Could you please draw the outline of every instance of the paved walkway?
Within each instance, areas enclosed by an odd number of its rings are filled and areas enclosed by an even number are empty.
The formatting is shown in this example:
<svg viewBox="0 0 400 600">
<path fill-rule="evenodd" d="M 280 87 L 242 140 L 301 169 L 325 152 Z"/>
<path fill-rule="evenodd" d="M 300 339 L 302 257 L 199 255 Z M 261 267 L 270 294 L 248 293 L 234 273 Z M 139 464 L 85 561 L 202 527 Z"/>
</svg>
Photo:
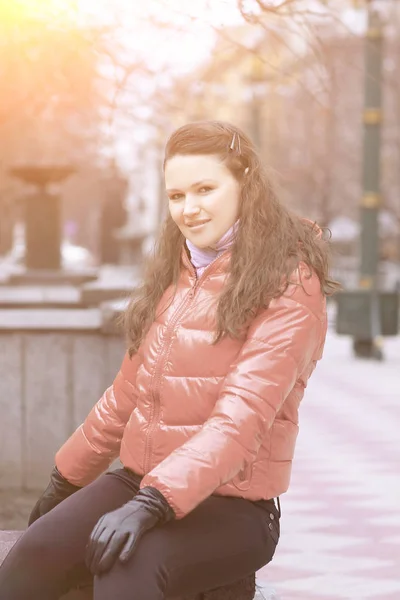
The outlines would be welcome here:
<svg viewBox="0 0 400 600">
<path fill-rule="evenodd" d="M 300 413 L 300 431 L 290 491 L 282 497 L 282 531 L 280 543 L 273 562 L 259 573 L 259 584 L 267 584 L 265 598 L 277 600 L 400 600 L 400 337 L 386 339 L 385 344 L 386 362 L 380 363 L 353 359 L 350 340 L 329 333 L 325 356 L 312 377 Z"/>
</svg>

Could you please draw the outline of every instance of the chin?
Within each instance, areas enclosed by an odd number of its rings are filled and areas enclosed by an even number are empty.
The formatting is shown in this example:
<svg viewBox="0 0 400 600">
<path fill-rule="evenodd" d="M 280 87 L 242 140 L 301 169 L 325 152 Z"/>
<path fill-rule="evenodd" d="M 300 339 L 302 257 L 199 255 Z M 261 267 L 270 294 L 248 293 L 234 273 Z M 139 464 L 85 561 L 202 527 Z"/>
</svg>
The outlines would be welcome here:
<svg viewBox="0 0 400 600">
<path fill-rule="evenodd" d="M 200 249 L 206 249 L 211 247 L 215 245 L 217 243 L 213 240 L 207 239 L 200 239 L 193 236 L 190 237 L 188 236 L 190 240 L 194 245 Z"/>
<path fill-rule="evenodd" d="M 210 228 L 206 226 L 206 230 L 196 233 L 197 232 L 192 232 L 189 228 L 185 231 L 183 231 L 184 235 L 190 240 L 190 242 L 200 249 L 204 249 L 209 248 L 213 246 L 217 243 L 221 236 L 217 237 L 214 231 Z"/>
</svg>

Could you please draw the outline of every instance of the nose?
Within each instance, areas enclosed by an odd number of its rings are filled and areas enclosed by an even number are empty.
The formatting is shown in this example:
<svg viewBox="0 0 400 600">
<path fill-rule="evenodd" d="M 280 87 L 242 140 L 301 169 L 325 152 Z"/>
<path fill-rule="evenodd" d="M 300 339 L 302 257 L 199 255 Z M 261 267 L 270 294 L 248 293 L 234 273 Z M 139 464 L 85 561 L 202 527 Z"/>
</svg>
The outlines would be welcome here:
<svg viewBox="0 0 400 600">
<path fill-rule="evenodd" d="M 183 211 L 183 215 L 186 217 L 189 217 L 197 215 L 200 213 L 200 208 L 198 205 L 198 199 L 197 197 L 193 195 L 187 194 L 185 200 Z"/>
</svg>

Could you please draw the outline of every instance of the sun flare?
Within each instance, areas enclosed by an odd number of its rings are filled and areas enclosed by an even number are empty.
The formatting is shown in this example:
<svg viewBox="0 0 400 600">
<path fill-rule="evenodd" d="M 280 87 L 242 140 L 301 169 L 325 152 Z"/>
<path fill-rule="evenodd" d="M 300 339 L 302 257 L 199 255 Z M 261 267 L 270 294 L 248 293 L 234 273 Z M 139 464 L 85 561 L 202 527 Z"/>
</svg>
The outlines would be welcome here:
<svg viewBox="0 0 400 600">
<path fill-rule="evenodd" d="M 78 0 L 0 0 L 0 22 L 4 24 L 8 22 L 19 22 L 34 19 L 48 19 L 65 20 L 69 21 L 76 16 L 78 9 Z"/>
</svg>

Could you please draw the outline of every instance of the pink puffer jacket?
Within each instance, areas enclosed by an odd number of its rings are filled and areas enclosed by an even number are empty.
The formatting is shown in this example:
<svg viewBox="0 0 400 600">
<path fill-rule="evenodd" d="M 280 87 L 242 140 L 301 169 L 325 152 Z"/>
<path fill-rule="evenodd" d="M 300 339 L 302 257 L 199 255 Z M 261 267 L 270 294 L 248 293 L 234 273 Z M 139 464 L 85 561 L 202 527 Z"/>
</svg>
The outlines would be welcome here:
<svg viewBox="0 0 400 600">
<path fill-rule="evenodd" d="M 166 291 L 159 305 L 156 318 L 136 355 L 130 360 L 127 355 L 116 378 L 82 424 L 56 454 L 56 464 L 61 473 L 73 484 L 84 486 L 100 475 L 119 454 L 123 465 L 144 476 L 142 486 L 155 486 L 170 503 L 178 518 L 183 517 L 211 494 L 242 497 L 253 500 L 277 497 L 288 489 L 298 427 L 298 409 L 308 380 L 322 354 L 327 329 L 326 304 L 317 276 L 302 263 L 292 276 L 293 283 L 282 296 L 255 317 L 244 342 L 228 338 L 211 347 L 218 296 L 226 279 L 230 258 L 229 249 L 212 262 L 198 280 L 188 255 L 183 249 L 181 274 L 177 293 L 171 305 L 172 287 Z"/>
</svg>

